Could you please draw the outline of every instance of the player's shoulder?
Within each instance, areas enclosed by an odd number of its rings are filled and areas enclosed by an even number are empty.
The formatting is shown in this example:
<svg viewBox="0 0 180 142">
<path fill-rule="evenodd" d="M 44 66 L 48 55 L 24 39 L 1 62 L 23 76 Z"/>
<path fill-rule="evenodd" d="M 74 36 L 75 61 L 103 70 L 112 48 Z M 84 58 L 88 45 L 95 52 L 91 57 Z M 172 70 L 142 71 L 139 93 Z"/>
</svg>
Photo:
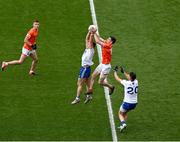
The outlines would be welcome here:
<svg viewBox="0 0 180 142">
<path fill-rule="evenodd" d="M 111 43 L 106 40 L 103 42 L 103 46 L 107 48 L 112 48 L 112 43 Z"/>
<path fill-rule="evenodd" d="M 124 85 L 128 83 L 128 80 L 122 79 L 120 83 Z"/>
<path fill-rule="evenodd" d="M 136 79 L 135 78 L 134 83 L 138 84 L 138 80 Z"/>
<path fill-rule="evenodd" d="M 34 31 L 34 29 L 32 27 L 30 30 L 29 28 L 28 34 L 32 34 Z"/>
<path fill-rule="evenodd" d="M 134 81 L 129 81 L 129 83 L 127 83 L 131 86 L 138 86 L 138 80 L 135 79 Z"/>
<path fill-rule="evenodd" d="M 33 34 L 39 31 L 35 30 L 37 29 L 32 28 L 28 31 L 29 34 Z"/>
</svg>

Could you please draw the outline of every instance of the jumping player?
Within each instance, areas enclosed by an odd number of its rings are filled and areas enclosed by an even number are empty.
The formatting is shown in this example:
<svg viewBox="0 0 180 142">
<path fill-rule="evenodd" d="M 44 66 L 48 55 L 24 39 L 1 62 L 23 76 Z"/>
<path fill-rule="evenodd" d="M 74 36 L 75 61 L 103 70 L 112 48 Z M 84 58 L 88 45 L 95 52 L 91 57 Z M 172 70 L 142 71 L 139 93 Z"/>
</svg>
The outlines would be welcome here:
<svg viewBox="0 0 180 142">
<path fill-rule="evenodd" d="M 118 68 L 117 65 L 114 69 L 114 76 L 116 80 L 124 86 L 124 99 L 122 105 L 120 106 L 119 113 L 119 118 L 121 122 L 120 126 L 117 128 L 119 128 L 121 132 L 127 127 L 126 121 L 128 116 L 127 113 L 131 110 L 135 109 L 136 106 L 138 102 L 138 97 L 137 99 L 138 91 L 138 80 L 136 78 L 136 74 L 133 72 L 128 73 L 124 71 L 124 70 L 121 66 L 121 72 L 125 75 L 128 80 L 125 80 L 121 79 L 117 74 Z"/>
<path fill-rule="evenodd" d="M 36 51 L 37 46 L 36 45 L 36 39 L 38 35 L 39 23 L 38 19 L 37 21 L 36 19 L 33 23 L 33 27 L 29 30 L 24 40 L 24 44 L 22 49 L 22 53 L 19 60 L 15 60 L 7 62 L 2 62 L 2 66 L 1 67 L 2 71 L 10 65 L 20 65 L 24 62 L 26 58 L 30 56 L 32 59 L 32 63 L 29 73 L 29 75 L 35 75 L 35 70 L 38 60 L 37 54 Z"/>
<path fill-rule="evenodd" d="M 100 45 L 102 50 L 102 60 L 101 62 L 97 67 L 93 73 L 91 77 L 90 86 L 87 93 L 85 93 L 91 95 L 93 92 L 93 87 L 95 78 L 99 75 L 100 75 L 98 83 L 103 86 L 105 86 L 109 88 L 109 94 L 110 96 L 113 92 L 115 87 L 113 85 L 109 84 L 107 80 L 106 79 L 109 73 L 110 73 L 111 67 L 112 51 L 112 47 L 115 42 L 116 42 L 116 38 L 112 36 L 111 36 L 107 39 L 105 40 L 100 37 L 99 38 L 99 34 L 98 36 L 96 32 L 94 35 L 96 43 Z"/>
<path fill-rule="evenodd" d="M 84 52 L 82 56 L 81 66 L 79 76 L 77 83 L 77 92 L 75 100 L 70 103 L 72 104 L 76 104 L 80 102 L 80 95 L 82 91 L 83 86 L 85 83 L 88 89 L 89 87 L 89 79 L 91 71 L 91 66 L 94 64 L 92 60 L 93 60 L 94 53 L 94 49 L 96 44 L 93 41 L 93 33 L 92 33 L 89 31 L 86 36 L 86 38 L 85 43 L 86 41 L 86 47 Z M 91 96 L 87 94 L 84 103 L 86 103 L 93 98 Z"/>
</svg>

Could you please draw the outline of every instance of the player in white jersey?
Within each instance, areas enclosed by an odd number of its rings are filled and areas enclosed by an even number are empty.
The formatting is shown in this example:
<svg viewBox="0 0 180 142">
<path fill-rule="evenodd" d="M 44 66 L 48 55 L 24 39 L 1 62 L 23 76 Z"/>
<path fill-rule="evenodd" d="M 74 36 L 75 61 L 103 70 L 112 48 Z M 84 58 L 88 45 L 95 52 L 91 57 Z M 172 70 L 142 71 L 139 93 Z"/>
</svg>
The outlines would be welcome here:
<svg viewBox="0 0 180 142">
<path fill-rule="evenodd" d="M 121 122 L 121 125 L 117 128 L 120 128 L 121 133 L 127 126 L 126 122 L 127 118 L 127 113 L 131 110 L 135 109 L 136 106 L 138 102 L 138 97 L 137 99 L 138 91 L 138 80 L 136 78 L 136 74 L 133 72 L 128 73 L 124 71 L 124 70 L 121 66 L 120 69 L 121 67 L 121 72 L 125 75 L 128 80 L 121 79 L 117 74 L 118 69 L 117 65 L 114 69 L 114 76 L 116 80 L 124 86 L 124 99 L 122 105 L 120 106 L 119 113 L 119 118 Z"/>
<path fill-rule="evenodd" d="M 94 34 L 89 31 L 86 36 L 86 47 L 81 59 L 81 66 L 79 75 L 77 83 L 78 87 L 77 88 L 77 92 L 75 100 L 70 103 L 72 104 L 76 104 L 80 102 L 80 95 L 82 91 L 83 87 L 83 86 L 85 83 L 88 90 L 90 84 L 89 79 L 91 71 L 91 66 L 94 64 L 92 60 L 93 60 L 94 52 L 95 52 L 94 49 L 96 44 L 93 42 L 93 38 Z M 92 98 L 92 96 L 90 95 L 86 95 L 86 98 L 84 102 L 85 103 L 89 102 Z"/>
</svg>

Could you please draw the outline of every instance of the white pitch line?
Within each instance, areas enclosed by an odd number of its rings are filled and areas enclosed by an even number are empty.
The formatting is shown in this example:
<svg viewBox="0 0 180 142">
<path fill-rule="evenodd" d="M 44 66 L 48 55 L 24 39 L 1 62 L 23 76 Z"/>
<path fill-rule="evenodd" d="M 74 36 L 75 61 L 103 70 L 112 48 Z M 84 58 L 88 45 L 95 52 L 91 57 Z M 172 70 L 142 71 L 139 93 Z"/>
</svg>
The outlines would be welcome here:
<svg viewBox="0 0 180 142">
<path fill-rule="evenodd" d="M 104 87 L 104 91 L 107 105 L 108 109 L 108 111 L 110 123 L 111 128 L 112 136 L 113 141 L 115 142 L 119 141 L 117 139 L 117 135 L 115 127 L 114 118 L 112 107 L 112 105 L 111 100 L 109 95 L 109 91 L 107 87 Z M 98 26 L 96 16 L 94 4 L 94 1 L 93 0 L 89 0 L 91 13 L 93 24 L 97 26 L 98 29 Z M 101 54 L 102 56 L 101 52 L 102 53 L 100 45 L 97 44 L 97 48 L 98 52 L 99 61 L 100 63 L 102 58 Z M 97 29 L 97 33 L 99 36 L 99 33 Z"/>
</svg>

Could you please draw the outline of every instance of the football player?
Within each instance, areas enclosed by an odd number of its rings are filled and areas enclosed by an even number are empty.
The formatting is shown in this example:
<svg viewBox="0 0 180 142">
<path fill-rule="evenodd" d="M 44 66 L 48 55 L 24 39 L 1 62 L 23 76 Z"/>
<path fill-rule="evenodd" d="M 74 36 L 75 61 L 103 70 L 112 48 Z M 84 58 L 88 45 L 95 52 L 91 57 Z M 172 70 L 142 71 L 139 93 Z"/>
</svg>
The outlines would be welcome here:
<svg viewBox="0 0 180 142">
<path fill-rule="evenodd" d="M 29 75 L 35 75 L 35 69 L 38 61 L 38 57 L 36 51 L 37 46 L 36 43 L 36 39 L 38 35 L 39 27 L 39 22 L 40 21 L 37 20 L 33 21 L 33 26 L 28 32 L 24 40 L 24 44 L 22 49 L 22 53 L 19 60 L 15 60 L 7 62 L 2 62 L 2 66 L 1 67 L 2 71 L 10 65 L 20 65 L 24 62 L 27 57 L 31 57 L 32 59 L 32 63 L 29 73 Z"/>
<path fill-rule="evenodd" d="M 93 33 L 89 31 L 86 36 L 86 40 L 85 41 L 86 47 L 81 59 L 81 66 L 78 79 L 77 84 L 77 92 L 75 100 L 70 103 L 72 104 L 76 104 L 80 102 L 80 95 L 82 91 L 83 86 L 85 83 L 88 89 L 89 87 L 89 79 L 91 71 L 91 66 L 94 64 L 92 60 L 93 60 L 94 52 L 95 52 L 94 49 L 96 44 L 93 41 Z M 86 97 L 86 98 L 84 102 L 85 104 L 91 100 L 92 98 L 92 96 L 87 94 Z"/>
<path fill-rule="evenodd" d="M 134 72 L 130 72 L 130 73 L 125 72 L 123 67 L 120 67 L 122 73 L 126 76 L 127 80 L 122 79 L 122 78 L 117 75 L 118 67 L 117 65 L 114 69 L 114 77 L 118 82 L 124 86 L 124 98 L 123 102 L 120 107 L 119 112 L 119 118 L 121 122 L 120 126 L 117 128 L 119 128 L 121 132 L 127 127 L 126 121 L 128 116 L 127 113 L 132 110 L 135 109 L 138 102 L 138 80 L 136 78 L 136 74 Z"/>
<path fill-rule="evenodd" d="M 85 93 L 90 95 L 93 94 L 93 89 L 94 81 L 97 76 L 99 76 L 99 81 L 97 82 L 101 85 L 109 88 L 109 95 L 111 95 L 114 91 L 114 89 L 115 87 L 109 83 L 108 83 L 107 79 L 109 72 L 110 74 L 111 68 L 112 51 L 113 44 L 116 42 L 116 38 L 112 36 L 111 36 L 107 39 L 106 40 L 100 37 L 99 36 L 96 32 L 94 35 L 96 43 L 100 45 L 102 50 L 102 59 L 101 63 L 97 66 L 93 73 L 91 77 L 90 86 L 87 93 Z"/>
</svg>

